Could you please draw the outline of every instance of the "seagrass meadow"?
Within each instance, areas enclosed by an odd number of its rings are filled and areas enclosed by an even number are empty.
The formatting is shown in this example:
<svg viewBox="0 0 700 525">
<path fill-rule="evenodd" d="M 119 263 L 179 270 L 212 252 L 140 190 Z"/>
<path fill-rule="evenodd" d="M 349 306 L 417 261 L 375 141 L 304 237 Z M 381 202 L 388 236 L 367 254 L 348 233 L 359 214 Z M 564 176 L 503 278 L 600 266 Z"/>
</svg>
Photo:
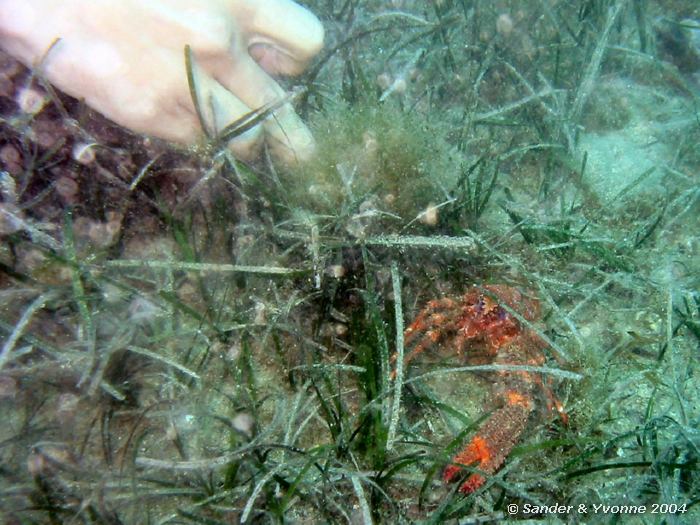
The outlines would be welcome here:
<svg viewBox="0 0 700 525">
<path fill-rule="evenodd" d="M 264 153 L 252 164 L 238 161 L 224 143 L 270 113 L 263 108 L 197 147 L 179 149 L 119 128 L 2 53 L 0 57 L 0 515 L 2 524 L 459 523 L 700 523 L 700 5 L 690 0 L 483 1 L 319 0 L 302 2 L 320 18 L 327 34 L 324 49 L 302 76 L 284 81 L 317 141 L 315 158 L 292 167 L 277 165 Z M 481 330 L 467 336 L 467 307 L 508 320 L 538 351 L 531 362 L 492 349 Z M 492 472 L 477 462 L 458 465 L 451 484 L 442 480 L 454 457 L 495 419 L 488 446 L 502 433 L 513 448 Z M 514 380 L 529 396 L 522 430 L 499 415 Z M 473 474 L 484 478 L 472 491 L 459 490 Z M 408 361 L 417 340 L 425 348 Z"/>
</svg>

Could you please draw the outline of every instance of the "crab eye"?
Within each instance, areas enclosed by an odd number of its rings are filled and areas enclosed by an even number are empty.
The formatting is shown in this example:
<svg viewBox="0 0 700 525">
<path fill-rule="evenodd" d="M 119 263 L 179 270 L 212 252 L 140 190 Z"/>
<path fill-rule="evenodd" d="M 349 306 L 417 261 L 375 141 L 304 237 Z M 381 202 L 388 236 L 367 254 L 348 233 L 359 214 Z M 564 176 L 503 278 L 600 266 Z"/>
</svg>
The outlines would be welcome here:
<svg viewBox="0 0 700 525">
<path fill-rule="evenodd" d="M 488 299 L 482 295 L 479 299 L 479 313 L 482 314 L 485 312 L 488 312 L 491 308 Z"/>
<path fill-rule="evenodd" d="M 478 300 L 477 307 L 477 313 L 482 314 L 485 308 L 485 299 L 483 295 L 480 295 Z"/>
</svg>

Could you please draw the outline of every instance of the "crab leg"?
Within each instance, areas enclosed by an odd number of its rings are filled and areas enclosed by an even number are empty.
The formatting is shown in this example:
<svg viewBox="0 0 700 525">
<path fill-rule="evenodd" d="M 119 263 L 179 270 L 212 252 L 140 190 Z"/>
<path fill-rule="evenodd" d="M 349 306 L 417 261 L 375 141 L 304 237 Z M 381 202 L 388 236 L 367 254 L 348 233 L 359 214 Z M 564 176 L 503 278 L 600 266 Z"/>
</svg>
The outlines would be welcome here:
<svg viewBox="0 0 700 525">
<path fill-rule="evenodd" d="M 425 350 L 437 344 L 446 334 L 455 329 L 455 323 L 451 322 L 449 313 L 458 308 L 457 302 L 449 298 L 430 301 L 424 309 L 404 332 L 404 345 L 408 348 L 415 344 L 413 348 L 404 358 L 404 366 Z M 397 354 L 393 354 L 391 360 L 393 364 L 396 360 Z M 395 379 L 396 371 L 392 371 L 391 378 Z"/>
<path fill-rule="evenodd" d="M 496 410 L 480 428 L 478 432 L 461 452 L 454 457 L 453 463 L 446 468 L 443 474 L 443 480 L 447 482 L 454 481 L 464 466 L 474 466 L 487 475 L 496 472 L 517 442 L 525 427 L 532 409 L 532 405 L 528 397 L 514 390 L 505 392 L 506 405 Z M 465 494 L 472 493 L 485 482 L 484 476 L 474 472 L 461 484 L 459 491 Z"/>
</svg>

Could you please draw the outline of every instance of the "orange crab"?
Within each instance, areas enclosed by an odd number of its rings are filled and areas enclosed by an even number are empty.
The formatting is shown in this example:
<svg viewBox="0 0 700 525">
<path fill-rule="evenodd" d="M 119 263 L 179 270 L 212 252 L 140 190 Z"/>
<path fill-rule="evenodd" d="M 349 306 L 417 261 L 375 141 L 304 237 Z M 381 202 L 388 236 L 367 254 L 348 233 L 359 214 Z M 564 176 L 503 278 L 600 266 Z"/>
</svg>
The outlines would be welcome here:
<svg viewBox="0 0 700 525">
<path fill-rule="evenodd" d="M 499 406 L 479 429 L 477 433 L 444 471 L 443 478 L 447 483 L 456 480 L 463 466 L 474 466 L 483 474 L 493 474 L 501 466 L 521 435 L 534 408 L 535 386 L 542 388 L 546 395 L 548 408 L 557 410 L 565 423 L 566 417 L 561 404 L 552 394 L 548 384 L 538 374 L 525 370 L 509 370 L 507 366 L 541 366 L 546 359 L 543 353 L 546 343 L 531 330 L 525 327 L 511 312 L 517 312 L 522 319 L 533 323 L 539 316 L 539 303 L 512 287 L 504 285 L 488 285 L 473 288 L 459 300 L 445 298 L 430 301 L 406 330 L 404 336 L 406 349 L 413 349 L 405 356 L 405 365 L 426 349 L 442 343 L 449 344 L 459 353 L 469 350 L 470 362 L 503 365 L 504 369 L 496 371 L 500 379 L 494 389 L 494 396 Z M 463 482 L 459 490 L 463 493 L 472 493 L 486 481 L 481 473 L 473 473 Z"/>
</svg>

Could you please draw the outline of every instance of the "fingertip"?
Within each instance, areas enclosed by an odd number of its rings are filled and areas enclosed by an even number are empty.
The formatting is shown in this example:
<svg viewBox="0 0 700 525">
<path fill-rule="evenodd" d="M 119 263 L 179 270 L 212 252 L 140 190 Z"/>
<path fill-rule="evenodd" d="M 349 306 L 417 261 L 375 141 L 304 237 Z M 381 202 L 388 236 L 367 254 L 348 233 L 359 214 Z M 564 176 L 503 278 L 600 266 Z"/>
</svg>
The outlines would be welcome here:
<svg viewBox="0 0 700 525">
<path fill-rule="evenodd" d="M 315 141 L 310 131 L 294 111 L 288 103 L 274 113 L 264 124 L 268 143 L 273 157 L 287 165 L 294 165 L 308 161 L 313 155 L 315 151 Z"/>
<path fill-rule="evenodd" d="M 321 22 L 314 14 L 309 11 L 304 9 L 306 16 L 303 16 L 300 26 L 302 38 L 300 40 L 302 44 L 299 49 L 302 53 L 302 57 L 308 60 L 319 53 L 323 47 L 325 36 L 325 31 Z"/>
<path fill-rule="evenodd" d="M 261 147 L 261 142 L 258 138 L 258 135 L 248 136 L 245 134 L 232 139 L 227 145 L 227 149 L 232 152 L 235 158 L 244 161 L 253 161 L 257 156 Z"/>
<path fill-rule="evenodd" d="M 249 53 L 268 73 L 287 75 L 291 76 L 301 74 L 313 57 L 319 53 L 324 43 L 324 29 L 320 20 L 309 10 L 293 2 L 286 0 L 267 0 L 256 5 L 252 19 L 245 24 L 248 40 Z"/>
</svg>

